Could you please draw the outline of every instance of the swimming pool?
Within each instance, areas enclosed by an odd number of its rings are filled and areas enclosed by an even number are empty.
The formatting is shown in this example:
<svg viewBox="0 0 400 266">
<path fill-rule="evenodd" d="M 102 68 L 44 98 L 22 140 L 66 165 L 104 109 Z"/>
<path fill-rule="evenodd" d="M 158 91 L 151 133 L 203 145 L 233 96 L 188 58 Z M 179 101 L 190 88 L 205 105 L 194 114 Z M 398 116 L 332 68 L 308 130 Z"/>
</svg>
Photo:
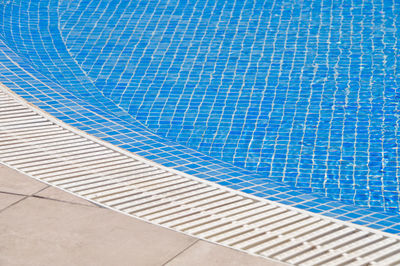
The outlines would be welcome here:
<svg viewBox="0 0 400 266">
<path fill-rule="evenodd" d="M 398 24 L 399 4 L 391 1 L 107 1 L 3 1 L 0 32 L 1 46 L 1 81 L 33 103 L 66 122 L 114 144 L 176 169 L 249 193 L 332 216 L 398 232 L 396 225 L 399 208 L 398 99 Z M 304 195 L 304 191 L 315 194 Z"/>
</svg>

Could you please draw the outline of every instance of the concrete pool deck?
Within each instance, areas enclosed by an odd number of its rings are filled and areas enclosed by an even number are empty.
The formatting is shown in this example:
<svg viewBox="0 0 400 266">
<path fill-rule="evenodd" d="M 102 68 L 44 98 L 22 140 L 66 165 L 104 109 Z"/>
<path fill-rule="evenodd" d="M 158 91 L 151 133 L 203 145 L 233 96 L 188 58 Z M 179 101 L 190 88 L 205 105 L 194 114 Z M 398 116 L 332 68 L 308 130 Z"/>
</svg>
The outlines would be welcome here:
<svg viewBox="0 0 400 266">
<path fill-rule="evenodd" d="M 253 265 L 267 266 L 280 265 L 287 265 L 214 244 L 167 229 L 102 208 L 82 199 L 28 177 L 12 169 L 0 164 L 0 265 L 158 265 Z"/>
</svg>

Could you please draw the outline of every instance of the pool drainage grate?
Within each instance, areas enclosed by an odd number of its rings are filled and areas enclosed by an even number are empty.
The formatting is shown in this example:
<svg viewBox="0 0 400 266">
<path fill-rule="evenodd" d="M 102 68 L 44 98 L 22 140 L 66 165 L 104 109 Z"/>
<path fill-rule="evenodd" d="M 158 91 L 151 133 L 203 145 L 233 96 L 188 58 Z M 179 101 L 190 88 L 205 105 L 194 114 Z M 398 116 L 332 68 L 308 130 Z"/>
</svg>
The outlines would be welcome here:
<svg viewBox="0 0 400 266">
<path fill-rule="evenodd" d="M 5 86 L 0 86 L 0 161 L 5 164 L 29 176 L 106 207 L 192 236 L 257 255 L 294 265 L 400 265 L 400 238 L 394 235 L 332 219 L 232 190 L 162 166 L 100 140 L 76 129 L 39 110 L 11 92 Z"/>
</svg>

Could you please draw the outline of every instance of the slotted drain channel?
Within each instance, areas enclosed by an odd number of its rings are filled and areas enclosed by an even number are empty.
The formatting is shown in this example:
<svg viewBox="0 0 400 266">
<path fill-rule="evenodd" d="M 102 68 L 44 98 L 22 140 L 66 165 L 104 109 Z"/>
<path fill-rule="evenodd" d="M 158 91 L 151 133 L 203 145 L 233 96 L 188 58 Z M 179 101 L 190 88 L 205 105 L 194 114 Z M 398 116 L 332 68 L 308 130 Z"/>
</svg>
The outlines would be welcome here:
<svg viewBox="0 0 400 266">
<path fill-rule="evenodd" d="M 104 206 L 144 220 L 200 238 L 254 254 L 296 265 L 400 265 L 400 239 L 396 236 L 317 215 L 238 192 L 156 164 L 77 130 L 30 105 L 1 85 L 0 96 L 0 161 L 32 177 Z"/>
</svg>

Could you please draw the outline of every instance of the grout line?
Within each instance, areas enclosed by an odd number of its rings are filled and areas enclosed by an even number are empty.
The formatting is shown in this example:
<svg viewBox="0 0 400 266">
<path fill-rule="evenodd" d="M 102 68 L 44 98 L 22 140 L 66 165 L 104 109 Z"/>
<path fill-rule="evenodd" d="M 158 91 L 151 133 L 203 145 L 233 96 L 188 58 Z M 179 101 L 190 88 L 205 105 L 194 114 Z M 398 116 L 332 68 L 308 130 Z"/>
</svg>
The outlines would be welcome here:
<svg viewBox="0 0 400 266">
<path fill-rule="evenodd" d="M 55 201 L 72 204 L 77 205 L 92 207 L 101 207 L 97 205 L 96 206 L 92 206 L 81 203 L 71 202 L 69 201 L 52 198 L 47 197 L 38 195 L 37 194 L 45 190 L 46 189 L 51 187 L 57 189 L 57 191 L 62 192 L 64 192 L 63 191 L 53 186 L 45 184 L 47 186 L 34 193 L 30 195 L 27 196 L 40 199 L 45 199 Z M 72 195 L 70 196 L 74 196 L 74 197 L 76 196 Z M 90 203 L 89 201 L 86 202 Z"/>
<path fill-rule="evenodd" d="M 196 239 L 195 241 L 186 247 L 177 254 L 161 265 L 161 266 L 165 266 L 170 262 L 172 261 L 183 253 L 190 248 L 195 244 L 201 240 L 202 239 Z"/>
<path fill-rule="evenodd" d="M 91 203 L 91 205 L 87 205 L 82 203 L 72 202 L 64 200 L 57 199 L 43 196 L 37 195 L 36 194 L 52 186 L 48 185 L 45 186 L 47 187 L 42 188 L 36 192 L 32 194 L 24 194 L 12 192 L 2 191 L 0 191 L 0 194 L 5 194 L 18 196 L 22 196 L 24 198 L 22 199 L 30 198 L 34 198 L 50 200 L 65 203 L 69 203 L 69 204 L 85 206 L 90 207 L 94 207 L 105 208 L 101 206 L 88 201 L 86 202 Z M 11 206 L 12 205 L 5 207 L 4 209 L 0 209 L 0 212 Z M 63 191 L 56 188 L 59 192 L 63 192 Z"/>
<path fill-rule="evenodd" d="M 0 209 L 0 213 L 1 213 L 13 206 L 21 202 L 30 196 L 24 196 L 23 198 L 17 201 L 6 207 L 2 209 Z"/>
<path fill-rule="evenodd" d="M 30 196 L 30 195 L 18 193 L 13 192 L 1 191 L 0 192 L 2 194 L 14 195 L 19 196 Z"/>
<path fill-rule="evenodd" d="M 81 190 L 81 188 L 94 193 L 99 191 L 89 189 L 98 186 L 112 192 L 114 196 L 98 202 L 104 207 L 129 216 L 186 234 L 195 238 L 192 243 L 161 265 L 166 265 L 197 243 L 199 238 L 207 241 L 207 235 L 226 232 L 221 230 L 231 229 L 225 228 L 226 222 L 235 226 L 239 226 L 239 231 L 227 235 L 222 237 L 229 237 L 230 241 L 220 243 L 217 237 L 213 243 L 245 252 L 252 255 L 263 257 L 267 257 L 275 252 L 290 252 L 281 256 L 286 263 L 285 258 L 290 258 L 289 263 L 295 255 L 303 252 L 309 250 L 310 246 L 315 254 L 308 258 L 300 257 L 292 260 L 311 260 L 315 262 L 327 260 L 324 256 L 326 249 L 329 248 L 329 256 L 333 258 L 343 259 L 347 260 L 347 253 L 343 253 L 338 247 L 343 244 L 339 241 L 352 241 L 355 239 L 361 239 L 357 243 L 357 248 L 362 248 L 363 240 L 364 236 L 368 241 L 372 241 L 369 237 L 372 233 L 377 235 L 372 240 L 379 237 L 381 246 L 373 247 L 374 251 L 367 247 L 369 253 L 378 252 L 382 249 L 382 245 L 395 245 L 396 250 L 400 248 L 400 237 L 398 236 L 335 219 L 286 205 L 285 204 L 264 199 L 222 186 L 213 182 L 201 179 L 191 175 L 158 164 L 133 153 L 129 152 L 78 130 L 37 109 L 20 99 L 22 105 L 35 111 L 40 118 L 45 119 L 46 123 L 55 124 L 79 136 L 80 138 L 93 141 L 108 149 L 110 154 L 115 152 L 118 156 L 124 155 L 136 162 L 135 164 L 144 165 L 146 169 L 145 173 L 153 174 L 153 170 L 169 173 L 172 177 L 165 180 L 157 181 L 155 185 L 151 183 L 139 186 L 133 186 L 134 191 L 144 195 L 144 199 L 134 196 L 132 197 L 123 190 L 108 190 L 114 188 L 107 185 L 125 180 L 121 174 L 126 172 L 118 170 L 113 178 L 109 178 L 106 173 L 114 173 L 113 171 L 109 172 L 95 172 L 96 181 L 92 180 L 93 176 L 89 175 L 81 178 L 75 179 L 67 175 L 68 180 L 67 184 L 72 182 L 74 185 L 69 185 L 65 188 L 57 182 L 59 189 L 68 192 L 91 202 L 96 201 L 89 197 L 85 197 L 76 192 Z M 167 194 L 166 191 L 175 191 L 177 187 L 173 186 L 176 182 L 170 182 L 167 180 L 177 180 L 186 181 L 190 181 L 190 184 L 201 184 L 201 187 L 207 188 L 198 198 L 194 197 L 192 202 L 181 201 L 181 197 L 174 197 L 175 194 Z M 188 218 L 177 216 L 167 217 L 163 217 L 158 220 L 151 216 L 146 217 L 144 213 L 140 213 L 142 207 L 156 211 L 160 210 L 158 203 L 162 205 L 169 204 L 168 207 L 177 207 L 190 210 L 189 214 L 193 211 L 196 216 Z M 62 162 L 70 164 L 69 157 L 64 157 L 60 155 L 74 155 L 64 152 L 60 154 L 56 153 L 48 153 L 46 149 L 40 146 L 39 144 L 32 144 L 37 150 L 40 160 L 45 160 L 48 156 L 53 155 Z M 25 160 L 18 159 L 13 161 L 16 165 L 11 166 L 4 162 L 4 164 L 15 169 L 20 172 L 44 183 L 51 184 L 51 181 L 47 182 L 45 176 L 36 176 L 34 171 L 25 172 L 18 168 L 19 163 L 25 163 Z M 316 237 L 323 237 L 322 241 L 329 242 L 330 247 L 321 246 L 319 242 L 304 242 L 308 239 L 312 239 Z M 374 259 L 369 257 L 364 258 L 360 253 L 354 253 L 350 255 L 354 257 L 358 260 L 375 263 Z M 247 213 L 247 207 L 250 203 L 258 204 L 254 207 L 257 211 L 248 213 L 249 220 L 243 219 Z M 143 178 L 141 171 L 134 171 L 134 180 Z M 236 206 L 244 206 L 239 210 L 233 208 L 232 202 L 241 202 Z M 383 259 L 388 260 L 396 259 L 393 252 Z M 271 250 L 267 252 L 266 247 L 272 244 L 278 250 Z M 261 216 L 253 215 L 258 212 L 271 211 L 271 213 L 263 214 Z M 284 237 L 279 243 L 271 242 L 277 237 Z M 246 235 L 247 227 L 254 231 L 250 236 Z M 279 222 L 288 219 L 290 219 L 280 226 Z M 309 234 L 306 240 L 302 239 L 304 234 Z M 205 202 L 195 203 L 191 203 L 201 199 Z M 109 201 L 114 197 L 121 197 L 122 199 L 116 198 L 115 201 Z M 236 245 L 234 241 L 240 240 L 240 245 Z M 272 232 L 272 234 L 265 237 L 265 233 Z M 84 182 L 73 183 L 74 182 L 83 179 Z M 211 199 L 212 205 L 208 206 L 209 199 Z M 294 247 L 300 246 L 293 251 L 289 251 Z M 340 235 L 336 236 L 337 230 L 340 230 Z M 342 234 L 346 240 L 339 239 Z M 149 205 L 138 207 L 137 206 L 149 203 Z M 171 224 L 165 219 L 172 219 Z M 94 184 L 94 186 L 84 186 L 88 184 Z M 184 195 L 192 198 L 192 194 Z M 22 137 L 20 142 L 26 142 Z M 96 149 L 92 153 L 97 155 Z M 220 205 L 222 209 L 215 209 Z M 287 229 L 286 226 L 294 226 Z M 214 229 L 217 231 L 207 232 Z M 159 182 L 163 184 L 160 188 Z M 167 190 L 156 190 L 162 188 Z M 39 197 L 41 196 L 35 195 L 32 197 Z M 211 188 L 210 193 L 206 192 Z M 237 236 L 239 239 L 232 239 Z M 241 240 L 246 239 L 247 243 Z M 26 123 L 32 121 L 28 119 Z M 70 189 L 76 187 L 80 189 Z M 311 216 L 313 220 L 308 220 Z M 241 235 L 231 235 L 237 233 Z M 353 246 L 351 250 L 356 250 Z M 319 253 L 322 257 L 317 257 Z M 114 192 L 122 193 L 120 195 Z M 238 212 L 237 216 L 233 215 Z M 141 179 L 139 183 L 143 183 Z M 195 229 L 200 226 L 202 228 Z M 288 238 L 290 243 L 287 243 Z"/>
<path fill-rule="evenodd" d="M 98 206 L 93 204 L 93 206 L 84 204 L 82 203 L 72 202 L 64 200 L 57 199 L 53 198 L 46 197 L 38 195 L 32 195 L 29 197 L 40 199 L 55 201 L 65 203 L 76 205 L 84 206 L 89 207 L 100 207 L 102 206 Z M 89 200 L 88 203 L 90 203 Z"/>
<path fill-rule="evenodd" d="M 0 192 L 3 193 L 11 195 L 23 196 L 23 198 L 2 209 L 0 209 L 0 213 L 1 213 L 7 209 L 17 204 L 39 192 L 49 187 L 51 185 L 46 185 L 43 189 L 42 187 L 39 191 L 32 193 L 34 194 L 29 195 L 16 193 L 8 192 Z"/>
<path fill-rule="evenodd" d="M 43 196 L 37 195 L 39 193 L 50 187 L 54 188 L 61 193 L 65 191 L 63 191 L 56 187 L 49 185 L 46 184 L 46 187 L 45 187 L 34 193 L 28 196 L 41 199 L 44 199 L 56 201 L 66 203 L 77 205 L 92 207 L 96 207 L 105 208 L 97 204 L 92 203 L 88 201 L 86 202 L 90 203 L 96 206 L 87 205 L 82 203 L 72 202 L 64 200 L 57 199 Z M 74 195 L 71 195 L 70 193 L 70 195 L 79 199 L 79 198 Z"/>
<path fill-rule="evenodd" d="M 236 193 L 246 198 L 253 199 L 257 201 L 261 200 L 287 209 L 310 215 L 313 217 L 319 217 L 325 220 L 329 220 L 336 223 L 344 224 L 347 226 L 353 227 L 384 235 L 390 237 L 394 237 L 400 239 L 400 236 L 390 233 L 383 232 L 383 231 L 346 221 L 318 213 L 316 213 L 297 207 L 269 200 L 265 198 L 260 198 L 254 195 L 245 193 L 239 190 L 236 190 L 225 187 L 214 182 L 199 178 L 189 174 L 187 174 L 169 167 L 165 167 L 159 164 L 121 148 L 78 129 L 56 118 L 50 114 L 40 109 L 34 105 L 28 102 L 13 92 L 8 88 L 0 83 L 0 92 L 1 92 L 7 95 L 23 106 L 33 111 L 37 114 L 47 119 L 48 121 L 53 123 L 82 137 L 102 145 L 107 148 L 132 158 L 133 156 L 135 160 L 142 161 L 149 165 L 154 166 L 179 175 L 193 179 L 212 186 Z M 20 171 L 14 167 L 9 166 L 3 162 L 3 164 L 8 166 L 18 171 Z M 46 183 L 39 179 L 31 176 L 37 180 Z M 109 207 L 101 205 L 106 208 Z M 63 190 L 68 192 L 67 190 L 61 189 Z"/>
<path fill-rule="evenodd" d="M 46 189 L 50 187 L 50 185 L 46 184 L 44 185 L 47 185 L 43 188 L 42 188 L 36 192 L 31 194 L 31 195 L 28 196 L 35 196 L 36 194 L 41 192 Z"/>
</svg>

